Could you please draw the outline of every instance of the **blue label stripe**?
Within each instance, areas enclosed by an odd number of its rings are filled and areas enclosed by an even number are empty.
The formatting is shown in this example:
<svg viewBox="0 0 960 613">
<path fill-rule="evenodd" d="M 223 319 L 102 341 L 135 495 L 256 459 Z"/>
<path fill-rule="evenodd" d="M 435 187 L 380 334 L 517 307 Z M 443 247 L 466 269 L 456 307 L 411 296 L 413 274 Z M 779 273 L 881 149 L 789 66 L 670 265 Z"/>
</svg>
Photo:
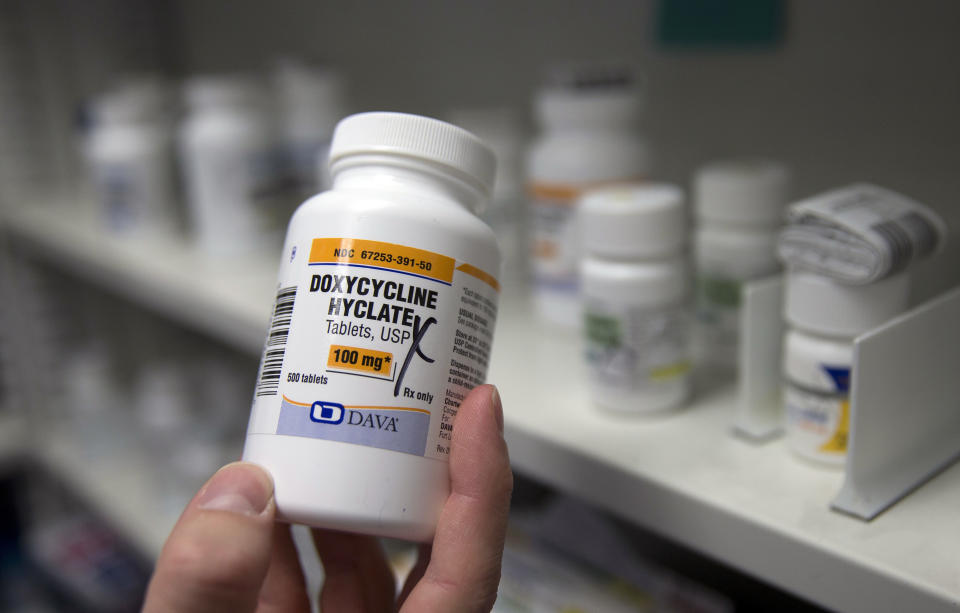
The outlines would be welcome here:
<svg viewBox="0 0 960 613">
<path fill-rule="evenodd" d="M 823 369 L 833 381 L 836 387 L 837 391 L 845 393 L 849 391 L 850 386 L 851 370 L 849 367 L 836 367 L 823 365 Z"/>
<path fill-rule="evenodd" d="M 430 422 L 429 411 L 386 407 L 353 407 L 334 402 L 317 401 L 308 406 L 303 403 L 295 403 L 283 398 L 276 434 L 298 436 L 361 445 L 405 453 L 423 457 L 426 450 L 426 443 Z"/>
<path fill-rule="evenodd" d="M 578 288 L 579 284 L 576 280 L 562 279 L 554 279 L 546 277 L 533 277 L 532 282 L 535 286 L 549 290 L 569 292 L 575 292 Z"/>
</svg>

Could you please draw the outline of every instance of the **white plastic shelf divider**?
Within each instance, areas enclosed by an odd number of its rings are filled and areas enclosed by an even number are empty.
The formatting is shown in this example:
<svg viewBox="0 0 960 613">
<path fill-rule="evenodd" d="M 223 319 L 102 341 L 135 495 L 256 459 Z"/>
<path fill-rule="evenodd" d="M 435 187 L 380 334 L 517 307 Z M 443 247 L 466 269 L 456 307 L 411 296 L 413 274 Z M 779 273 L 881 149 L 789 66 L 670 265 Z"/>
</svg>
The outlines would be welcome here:
<svg viewBox="0 0 960 613">
<path fill-rule="evenodd" d="M 845 482 L 834 502 L 835 508 L 864 519 L 872 519 L 960 457 L 960 381 L 957 377 L 957 366 L 960 362 L 960 287 L 922 305 L 855 340 L 851 411 L 850 444 Z"/>
<path fill-rule="evenodd" d="M 868 524 L 828 510 L 842 479 L 842 473 L 797 462 L 778 441 L 754 445 L 729 435 L 737 401 L 734 387 L 701 391 L 685 412 L 659 418 L 635 419 L 601 413 L 589 402 L 578 342 L 574 337 L 535 325 L 525 304 L 512 301 L 507 290 L 498 326 L 489 379 L 500 387 L 505 404 L 506 434 L 516 469 L 611 511 L 628 520 L 823 606 L 852 613 L 880 610 L 939 612 L 960 611 L 960 550 L 956 545 L 956 509 L 960 508 L 960 466 L 953 466 Z M 93 223 L 47 208 L 36 207 L 5 214 L 6 228 L 53 263 L 258 355 L 269 314 L 274 282 L 274 263 L 213 267 L 181 245 L 157 240 L 155 245 L 109 238 Z M 129 474 L 113 485 L 64 447 L 50 456 L 76 484 L 101 500 L 130 532 L 140 532 L 145 547 L 156 550 L 170 526 L 138 509 L 121 484 L 128 483 L 134 496 L 140 491 Z"/>
<path fill-rule="evenodd" d="M 1 212 L 0 223 L 16 239 L 30 248 L 39 259 L 81 276 L 165 316 L 198 329 L 241 350 L 259 355 L 267 330 L 279 256 L 263 257 L 248 256 L 226 260 L 214 260 L 195 251 L 186 242 L 167 236 L 116 236 L 105 231 L 92 213 L 77 205 L 56 204 L 19 207 Z"/>
<path fill-rule="evenodd" d="M 499 320 L 489 380 L 500 387 L 506 411 L 506 433 L 513 464 L 518 470 L 606 509 L 630 521 L 825 607 L 850 613 L 879 611 L 960 611 L 960 549 L 956 545 L 956 509 L 960 508 L 960 466 L 951 467 L 869 524 L 831 511 L 830 502 L 842 483 L 842 473 L 801 463 L 790 455 L 781 440 L 757 445 L 729 435 L 737 399 L 734 387 L 700 393 L 685 412 L 658 418 L 633 418 L 602 413 L 589 400 L 577 339 L 536 325 L 524 307 L 506 307 Z"/>
<path fill-rule="evenodd" d="M 783 329 L 783 276 L 778 276 L 749 282 L 743 285 L 742 294 L 740 324 L 741 335 L 738 359 L 738 401 L 733 426 L 737 434 L 758 442 L 773 438 L 782 432 L 781 370 Z"/>
</svg>

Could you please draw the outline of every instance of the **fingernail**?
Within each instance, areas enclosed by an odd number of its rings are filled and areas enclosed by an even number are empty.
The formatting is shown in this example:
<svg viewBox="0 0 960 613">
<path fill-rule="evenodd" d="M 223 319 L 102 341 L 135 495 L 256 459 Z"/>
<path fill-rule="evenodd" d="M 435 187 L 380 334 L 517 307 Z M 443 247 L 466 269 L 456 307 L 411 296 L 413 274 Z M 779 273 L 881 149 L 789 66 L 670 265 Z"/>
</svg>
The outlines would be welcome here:
<svg viewBox="0 0 960 613">
<path fill-rule="evenodd" d="M 236 462 L 221 468 L 206 484 L 197 495 L 196 503 L 198 508 L 206 510 L 219 510 L 256 517 L 265 511 L 273 496 L 273 483 L 268 474 L 261 468 L 253 464 L 241 462 Z"/>
<path fill-rule="evenodd" d="M 497 388 L 491 385 L 491 401 L 493 406 L 495 418 L 500 432 L 503 433 L 504 427 L 504 420 L 501 397 Z"/>
</svg>

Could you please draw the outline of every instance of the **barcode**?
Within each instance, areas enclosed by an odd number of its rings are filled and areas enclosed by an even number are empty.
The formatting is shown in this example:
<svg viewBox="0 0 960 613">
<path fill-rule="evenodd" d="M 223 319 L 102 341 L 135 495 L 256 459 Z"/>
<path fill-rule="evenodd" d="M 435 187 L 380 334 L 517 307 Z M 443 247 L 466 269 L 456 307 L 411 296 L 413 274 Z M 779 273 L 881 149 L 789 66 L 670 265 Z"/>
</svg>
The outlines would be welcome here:
<svg viewBox="0 0 960 613">
<path fill-rule="evenodd" d="M 285 350 L 288 337 L 297 289 L 295 286 L 280 289 L 277 295 L 270 326 L 263 353 L 256 391 L 256 397 L 263 396 L 276 395 L 278 392 Z"/>
<path fill-rule="evenodd" d="M 936 229 L 926 218 L 914 211 L 910 211 L 899 218 L 899 223 L 912 238 L 915 248 L 917 258 L 924 258 L 936 249 L 938 241 L 938 235 Z"/>
<path fill-rule="evenodd" d="M 891 272 L 895 272 L 905 268 L 912 258 L 914 248 L 910 237 L 901 225 L 895 220 L 890 220 L 874 224 L 870 229 L 884 239 L 890 250 Z"/>
</svg>

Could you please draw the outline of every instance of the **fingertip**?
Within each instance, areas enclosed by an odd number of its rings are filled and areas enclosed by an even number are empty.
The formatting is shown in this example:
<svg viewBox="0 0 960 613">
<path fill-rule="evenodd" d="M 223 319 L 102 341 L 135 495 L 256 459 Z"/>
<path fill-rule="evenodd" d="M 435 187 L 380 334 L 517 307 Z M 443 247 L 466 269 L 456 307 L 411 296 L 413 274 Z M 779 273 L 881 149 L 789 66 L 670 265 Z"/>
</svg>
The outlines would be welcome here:
<svg viewBox="0 0 960 613">
<path fill-rule="evenodd" d="M 472 389 L 461 405 L 457 419 L 464 417 L 463 421 L 470 422 L 468 427 L 475 432 L 479 425 L 474 423 L 476 420 L 485 421 L 484 417 L 491 416 L 497 432 L 502 436 L 504 428 L 504 420 L 501 396 L 497 387 L 491 384 L 485 384 Z"/>
<path fill-rule="evenodd" d="M 260 467 L 249 463 L 237 462 L 221 468 L 207 482 L 188 505 L 161 551 L 146 597 L 144 611 L 193 611 L 216 612 L 253 611 L 271 559 L 274 513 L 273 482 L 269 474 Z"/>
<path fill-rule="evenodd" d="M 441 513 L 429 560 L 421 580 L 405 589 L 404 611 L 440 610 L 445 611 L 469 611 L 490 610 L 496 595 L 513 483 L 507 446 L 503 436 L 503 413 L 501 396 L 494 385 L 485 385 L 474 388 L 461 405 L 454 426 L 450 458 L 450 478 L 451 492 Z"/>
<path fill-rule="evenodd" d="M 490 389 L 490 395 L 493 412 L 500 433 L 502 434 L 504 430 L 504 417 L 501 397 L 498 388 L 493 385 L 487 385 Z"/>
<path fill-rule="evenodd" d="M 233 462 L 218 470 L 199 491 L 193 503 L 196 508 L 203 510 L 217 510 L 252 516 L 257 516 L 266 512 L 272 507 L 274 487 L 272 477 L 260 466 L 247 462 Z"/>
<path fill-rule="evenodd" d="M 509 454 L 503 431 L 503 409 L 499 392 L 493 384 L 475 387 L 461 405 L 454 426 L 450 462 L 451 488 L 453 492 L 481 496 L 491 501 L 499 500 L 506 494 L 507 500 L 512 489 L 512 474 L 510 470 Z"/>
</svg>

